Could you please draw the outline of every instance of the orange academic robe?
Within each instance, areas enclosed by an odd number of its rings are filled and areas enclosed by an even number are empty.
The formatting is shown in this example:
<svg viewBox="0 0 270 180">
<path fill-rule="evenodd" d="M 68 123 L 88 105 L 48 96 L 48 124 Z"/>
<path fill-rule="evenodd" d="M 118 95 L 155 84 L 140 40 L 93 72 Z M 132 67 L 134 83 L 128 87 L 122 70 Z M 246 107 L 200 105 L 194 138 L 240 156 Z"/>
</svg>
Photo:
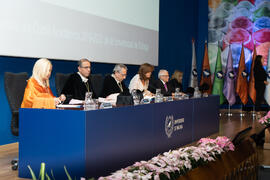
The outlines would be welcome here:
<svg viewBox="0 0 270 180">
<path fill-rule="evenodd" d="M 27 85 L 25 90 L 24 95 L 23 101 L 21 105 L 21 108 L 32 108 L 55 109 L 54 96 L 50 88 L 48 87 L 49 88 L 42 87 L 33 77 L 28 80 Z"/>
</svg>

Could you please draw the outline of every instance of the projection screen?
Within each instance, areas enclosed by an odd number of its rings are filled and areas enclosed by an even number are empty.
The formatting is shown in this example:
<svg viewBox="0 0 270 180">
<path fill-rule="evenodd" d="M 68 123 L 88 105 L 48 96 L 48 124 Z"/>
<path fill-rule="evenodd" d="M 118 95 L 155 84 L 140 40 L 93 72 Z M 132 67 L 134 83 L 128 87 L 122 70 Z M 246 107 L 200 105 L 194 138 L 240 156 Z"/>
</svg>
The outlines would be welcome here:
<svg viewBox="0 0 270 180">
<path fill-rule="evenodd" d="M 147 62 L 158 66 L 158 43 L 159 21 L 159 0 L 9 0 L 1 2 L 0 7 L 1 26 L 0 31 L 0 55 L 26 57 L 44 57 L 53 59 L 70 60 L 78 60 L 84 57 L 96 62 L 134 64 L 141 64 Z"/>
</svg>

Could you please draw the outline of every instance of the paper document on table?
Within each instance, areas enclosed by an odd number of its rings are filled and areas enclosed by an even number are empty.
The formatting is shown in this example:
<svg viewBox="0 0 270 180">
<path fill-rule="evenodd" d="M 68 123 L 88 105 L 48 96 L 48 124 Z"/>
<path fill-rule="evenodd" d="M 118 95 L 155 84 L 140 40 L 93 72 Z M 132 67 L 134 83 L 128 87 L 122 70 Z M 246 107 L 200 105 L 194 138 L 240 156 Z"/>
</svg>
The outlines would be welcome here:
<svg viewBox="0 0 270 180">
<path fill-rule="evenodd" d="M 150 96 L 146 95 L 145 97 L 144 95 L 144 99 L 147 99 L 152 100 L 150 99 L 155 98 L 155 96 Z"/>
<path fill-rule="evenodd" d="M 107 103 L 111 103 L 112 105 L 116 105 L 117 97 L 119 94 L 120 93 L 116 93 L 112 94 L 108 96 L 105 98 L 100 98 L 97 100 L 101 103 L 105 103 L 103 102 Z"/>
<path fill-rule="evenodd" d="M 83 100 L 73 99 L 71 99 L 69 103 L 70 104 L 83 104 L 85 102 Z"/>
<path fill-rule="evenodd" d="M 115 94 L 111 94 L 105 98 L 108 100 L 114 100 L 116 103 L 117 97 L 120 93 L 113 93 Z"/>
<path fill-rule="evenodd" d="M 68 104 L 60 104 L 55 106 L 58 108 L 81 108 L 81 105 L 76 105 L 72 104 L 74 105 Z"/>
</svg>

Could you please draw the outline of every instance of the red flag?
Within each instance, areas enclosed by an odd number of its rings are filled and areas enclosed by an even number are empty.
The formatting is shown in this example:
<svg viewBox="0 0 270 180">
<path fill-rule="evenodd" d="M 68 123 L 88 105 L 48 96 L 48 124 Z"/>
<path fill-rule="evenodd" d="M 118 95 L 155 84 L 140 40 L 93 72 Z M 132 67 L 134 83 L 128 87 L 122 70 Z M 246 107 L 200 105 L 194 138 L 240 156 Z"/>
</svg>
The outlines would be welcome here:
<svg viewBox="0 0 270 180">
<path fill-rule="evenodd" d="M 248 100 L 248 89 L 247 74 L 245 64 L 245 60 L 244 47 L 242 43 L 242 48 L 240 58 L 238 67 L 238 71 L 236 85 L 236 92 L 239 96 L 241 100 L 244 105 L 247 104 Z"/>
<path fill-rule="evenodd" d="M 200 84 L 200 86 L 204 84 L 204 83 L 209 85 L 209 89 L 207 91 L 208 94 L 211 94 L 212 90 L 211 75 L 209 61 L 208 52 L 207 45 L 207 41 L 205 42 L 204 51 L 204 56 L 202 70 Z"/>
<path fill-rule="evenodd" d="M 256 49 L 256 45 L 255 43 L 254 48 L 252 62 L 250 75 L 248 87 L 249 91 L 249 95 L 255 105 L 256 99 L 256 92 L 255 85 L 254 70 L 253 72 L 254 67 L 255 59 L 257 55 Z"/>
</svg>

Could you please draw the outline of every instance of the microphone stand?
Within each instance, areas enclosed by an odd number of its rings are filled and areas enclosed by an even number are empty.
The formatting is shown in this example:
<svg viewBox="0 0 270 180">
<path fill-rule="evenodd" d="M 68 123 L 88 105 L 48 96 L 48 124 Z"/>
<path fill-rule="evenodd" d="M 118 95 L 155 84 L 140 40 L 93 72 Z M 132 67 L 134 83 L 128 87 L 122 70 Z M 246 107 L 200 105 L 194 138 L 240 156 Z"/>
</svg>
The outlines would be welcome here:
<svg viewBox="0 0 270 180">
<path fill-rule="evenodd" d="M 245 115 L 245 113 L 243 113 L 243 104 L 241 102 L 241 106 L 240 117 L 246 116 Z"/>
<path fill-rule="evenodd" d="M 256 117 L 255 105 L 253 103 L 252 109 L 253 107 L 252 112 L 252 117 Z"/>
<path fill-rule="evenodd" d="M 229 103 L 228 105 L 228 111 L 227 116 L 230 117 L 232 116 L 231 109 L 231 107 Z"/>
</svg>

